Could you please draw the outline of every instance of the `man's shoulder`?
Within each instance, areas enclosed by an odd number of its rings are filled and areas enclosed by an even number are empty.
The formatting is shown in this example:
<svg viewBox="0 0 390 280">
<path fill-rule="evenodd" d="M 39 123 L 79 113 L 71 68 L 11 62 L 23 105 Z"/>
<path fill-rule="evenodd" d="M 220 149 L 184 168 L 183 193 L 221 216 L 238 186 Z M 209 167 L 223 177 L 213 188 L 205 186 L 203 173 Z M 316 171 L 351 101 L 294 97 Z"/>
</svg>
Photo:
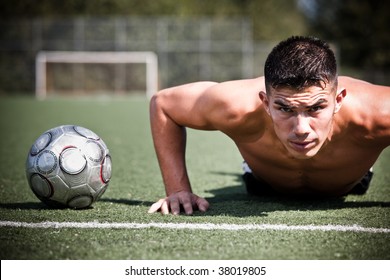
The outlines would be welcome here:
<svg viewBox="0 0 390 280">
<path fill-rule="evenodd" d="M 339 84 L 352 84 L 361 83 L 370 84 L 369 82 L 356 78 L 349 76 L 339 76 L 338 78 Z"/>
<path fill-rule="evenodd" d="M 345 124 L 349 123 L 349 127 L 353 130 L 352 134 L 356 136 L 360 139 L 383 139 L 386 143 L 390 141 L 390 118 L 388 117 L 390 114 L 390 87 L 377 85 L 361 80 L 356 79 L 349 77 L 339 77 L 339 89 L 344 88 L 347 93 L 345 101 L 343 103 L 341 115 Z"/>
<path fill-rule="evenodd" d="M 378 94 L 390 94 L 390 87 L 382 85 L 374 84 L 364 80 L 354 78 L 347 76 L 342 76 L 338 78 L 339 86 L 339 88 L 344 88 L 348 91 L 346 92 L 351 92 L 357 94 L 369 94 L 373 95 Z"/>
<path fill-rule="evenodd" d="M 218 100 L 223 100 L 227 98 L 236 98 L 238 97 L 245 98 L 252 94 L 252 95 L 260 92 L 265 90 L 265 86 L 264 77 L 259 77 L 257 78 L 249 79 L 233 80 L 221 82 L 209 88 L 207 92 L 211 95 Z"/>
<path fill-rule="evenodd" d="M 207 99 L 201 102 L 210 108 L 207 111 L 211 120 L 219 130 L 229 134 L 234 133 L 245 128 L 248 129 L 253 125 L 252 118 L 258 120 L 262 113 L 262 103 L 259 95 L 261 91 L 265 91 L 264 78 L 260 77 L 255 79 L 235 80 L 220 83 L 212 87 L 201 97 Z"/>
<path fill-rule="evenodd" d="M 383 108 L 384 109 L 390 108 L 390 87 L 386 86 L 378 85 L 370 83 L 366 81 L 344 76 L 339 78 L 339 91 L 345 89 L 347 96 L 345 104 L 351 106 L 356 110 L 360 109 L 364 111 L 368 111 L 370 115 L 371 114 L 370 110 L 375 110 L 380 109 L 380 114 Z"/>
<path fill-rule="evenodd" d="M 248 110 L 250 111 L 257 107 L 260 100 L 259 93 L 264 90 L 264 81 L 260 78 L 255 79 L 237 80 L 222 82 L 217 84 L 207 89 L 204 94 L 200 96 L 202 103 L 210 107 L 213 111 L 230 113 L 243 113 Z"/>
</svg>

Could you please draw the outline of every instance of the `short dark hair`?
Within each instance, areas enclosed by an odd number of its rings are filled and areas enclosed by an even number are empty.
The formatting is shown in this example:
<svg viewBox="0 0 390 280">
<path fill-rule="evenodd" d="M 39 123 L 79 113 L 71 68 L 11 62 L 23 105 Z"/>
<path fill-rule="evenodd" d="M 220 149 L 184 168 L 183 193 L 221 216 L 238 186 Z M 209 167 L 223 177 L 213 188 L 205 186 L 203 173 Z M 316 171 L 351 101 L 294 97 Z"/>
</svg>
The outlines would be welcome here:
<svg viewBox="0 0 390 280">
<path fill-rule="evenodd" d="M 337 65 L 335 55 L 327 43 L 317 38 L 312 37 L 294 36 L 281 42 L 275 47 L 268 56 L 264 67 L 265 83 L 268 93 L 271 88 L 280 88 L 287 87 L 298 91 L 311 86 L 318 86 L 323 87 L 324 83 L 330 83 L 334 82 L 337 87 Z"/>
</svg>

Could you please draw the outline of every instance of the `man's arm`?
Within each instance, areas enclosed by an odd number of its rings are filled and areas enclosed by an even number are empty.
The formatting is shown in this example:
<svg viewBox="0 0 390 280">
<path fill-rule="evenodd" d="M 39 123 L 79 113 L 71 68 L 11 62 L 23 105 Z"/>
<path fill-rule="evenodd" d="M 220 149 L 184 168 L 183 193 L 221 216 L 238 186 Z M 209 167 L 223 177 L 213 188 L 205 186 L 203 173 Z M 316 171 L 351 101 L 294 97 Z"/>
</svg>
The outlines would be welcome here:
<svg viewBox="0 0 390 280">
<path fill-rule="evenodd" d="M 187 172 L 185 161 L 186 137 L 185 127 L 190 127 L 200 129 L 211 130 L 215 128 L 207 121 L 207 105 L 202 97 L 205 91 L 216 84 L 212 82 L 199 82 L 162 90 L 152 97 L 150 104 L 150 117 L 152 134 L 155 148 L 166 191 L 166 197 L 153 204 L 149 210 L 150 213 L 160 211 L 164 214 L 172 213 L 175 214 L 180 214 L 180 207 L 183 207 L 186 214 L 192 214 L 195 209 L 202 211 L 206 211 L 210 205 L 205 199 L 193 194 Z"/>
</svg>

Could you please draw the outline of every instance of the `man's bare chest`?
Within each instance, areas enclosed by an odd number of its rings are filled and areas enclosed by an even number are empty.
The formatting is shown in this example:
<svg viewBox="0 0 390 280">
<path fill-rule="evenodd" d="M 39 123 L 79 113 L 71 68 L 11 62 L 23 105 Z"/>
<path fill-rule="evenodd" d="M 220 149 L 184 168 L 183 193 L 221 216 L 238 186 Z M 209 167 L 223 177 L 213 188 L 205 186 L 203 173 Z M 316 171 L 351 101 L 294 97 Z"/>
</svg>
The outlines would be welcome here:
<svg viewBox="0 0 390 280">
<path fill-rule="evenodd" d="M 290 193 L 326 193 L 338 195 L 346 192 L 358 182 L 372 166 L 378 157 L 380 152 L 375 152 L 357 147 L 353 143 L 337 141 L 328 143 L 321 149 L 317 155 L 312 158 L 303 160 L 294 158 L 288 154 L 281 143 L 271 139 L 264 138 L 260 140 L 252 143 L 238 143 L 237 145 L 244 159 L 250 167 L 255 177 L 262 179 L 281 192 Z"/>
</svg>

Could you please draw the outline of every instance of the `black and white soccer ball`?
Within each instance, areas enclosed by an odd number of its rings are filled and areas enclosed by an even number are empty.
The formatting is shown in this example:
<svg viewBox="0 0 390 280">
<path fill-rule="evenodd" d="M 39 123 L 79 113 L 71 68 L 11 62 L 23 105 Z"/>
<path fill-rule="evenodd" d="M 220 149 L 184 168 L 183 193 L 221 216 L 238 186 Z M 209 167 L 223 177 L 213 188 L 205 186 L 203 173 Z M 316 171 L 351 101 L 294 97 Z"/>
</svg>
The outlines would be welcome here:
<svg viewBox="0 0 390 280">
<path fill-rule="evenodd" d="M 106 190 L 112 174 L 112 161 L 107 146 L 99 136 L 90 130 L 81 126 L 69 125 L 58 126 L 43 133 L 34 143 L 29 151 L 26 163 L 26 176 L 31 189 L 38 198 L 47 205 L 55 207 L 66 207 L 78 209 L 85 208 L 90 206 L 101 197 Z"/>
</svg>

